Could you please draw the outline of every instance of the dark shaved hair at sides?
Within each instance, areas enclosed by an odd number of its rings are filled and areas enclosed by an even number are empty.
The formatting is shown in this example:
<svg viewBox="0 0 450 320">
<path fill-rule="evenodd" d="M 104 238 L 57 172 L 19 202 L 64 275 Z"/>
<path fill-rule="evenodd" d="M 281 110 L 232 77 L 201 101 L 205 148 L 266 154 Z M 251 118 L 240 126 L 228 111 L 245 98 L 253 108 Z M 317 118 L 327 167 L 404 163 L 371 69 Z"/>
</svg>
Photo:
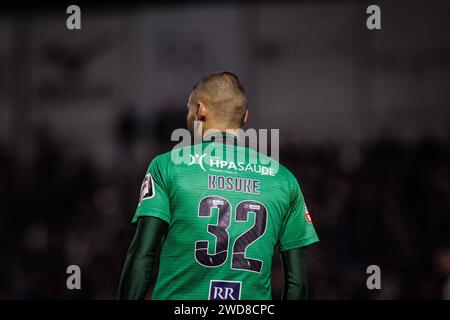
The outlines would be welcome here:
<svg viewBox="0 0 450 320">
<path fill-rule="evenodd" d="M 235 126 L 242 127 L 244 115 L 248 107 L 244 86 L 238 76 L 230 72 L 223 71 L 210 74 L 202 78 L 194 85 L 192 94 L 193 102 L 196 103 L 202 101 L 210 106 L 213 115 L 231 127 Z"/>
</svg>

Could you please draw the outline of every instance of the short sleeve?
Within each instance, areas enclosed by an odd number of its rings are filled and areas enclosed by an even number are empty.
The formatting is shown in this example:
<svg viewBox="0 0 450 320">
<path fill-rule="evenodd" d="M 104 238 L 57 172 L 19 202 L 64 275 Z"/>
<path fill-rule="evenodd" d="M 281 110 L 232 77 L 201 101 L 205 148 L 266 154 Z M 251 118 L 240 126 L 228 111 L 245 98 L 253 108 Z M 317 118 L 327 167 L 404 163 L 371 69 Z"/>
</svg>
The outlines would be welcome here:
<svg viewBox="0 0 450 320">
<path fill-rule="evenodd" d="M 300 247 L 304 247 L 319 241 L 301 191 L 297 180 L 293 178 L 292 186 L 290 192 L 290 206 L 282 225 L 279 241 L 280 248 L 280 252 L 294 249 Z"/>
<path fill-rule="evenodd" d="M 168 184 L 168 175 L 167 164 L 160 155 L 154 159 L 149 166 L 141 186 L 139 201 L 135 214 L 131 223 L 135 223 L 139 217 L 150 216 L 160 218 L 170 224 L 170 208 Z"/>
</svg>

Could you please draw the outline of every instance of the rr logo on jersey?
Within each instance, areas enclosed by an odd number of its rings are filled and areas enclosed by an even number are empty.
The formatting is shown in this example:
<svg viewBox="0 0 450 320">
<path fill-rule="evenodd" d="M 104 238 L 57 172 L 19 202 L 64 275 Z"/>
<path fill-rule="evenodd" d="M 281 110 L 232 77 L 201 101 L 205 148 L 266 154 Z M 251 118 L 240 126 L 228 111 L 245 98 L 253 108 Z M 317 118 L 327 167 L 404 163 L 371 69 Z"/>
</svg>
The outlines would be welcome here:
<svg viewBox="0 0 450 320">
<path fill-rule="evenodd" d="M 241 290 L 241 281 L 225 281 L 211 280 L 210 285 L 209 300 L 240 300 Z"/>
<path fill-rule="evenodd" d="M 142 184 L 140 194 L 139 205 L 143 200 L 151 198 L 154 196 L 154 186 L 153 179 L 150 173 L 147 173 Z"/>
</svg>

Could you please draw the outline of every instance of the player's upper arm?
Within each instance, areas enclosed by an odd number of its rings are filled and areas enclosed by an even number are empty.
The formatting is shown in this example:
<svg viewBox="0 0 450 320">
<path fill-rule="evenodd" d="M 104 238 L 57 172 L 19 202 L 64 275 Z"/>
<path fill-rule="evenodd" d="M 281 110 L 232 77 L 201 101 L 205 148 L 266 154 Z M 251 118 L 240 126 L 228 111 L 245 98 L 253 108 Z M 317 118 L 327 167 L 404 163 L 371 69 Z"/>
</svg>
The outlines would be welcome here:
<svg viewBox="0 0 450 320">
<path fill-rule="evenodd" d="M 149 166 L 143 181 L 140 192 L 139 203 L 132 221 L 134 224 L 139 217 L 150 216 L 160 218 L 170 224 L 170 204 L 169 200 L 170 196 L 169 187 L 169 164 L 162 155 L 155 157 Z"/>
<path fill-rule="evenodd" d="M 281 230 L 279 239 L 280 251 L 284 251 L 306 246 L 319 241 L 310 217 L 299 185 L 296 179 L 292 176 L 290 183 L 290 202 L 288 211 L 284 219 Z"/>
</svg>

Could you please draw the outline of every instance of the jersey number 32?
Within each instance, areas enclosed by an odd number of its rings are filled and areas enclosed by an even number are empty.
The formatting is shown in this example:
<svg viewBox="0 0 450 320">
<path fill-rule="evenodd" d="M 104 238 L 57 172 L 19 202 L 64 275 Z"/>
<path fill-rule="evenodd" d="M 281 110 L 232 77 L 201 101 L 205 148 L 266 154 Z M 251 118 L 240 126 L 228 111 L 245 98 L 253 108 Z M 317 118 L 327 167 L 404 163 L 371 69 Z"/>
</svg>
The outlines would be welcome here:
<svg viewBox="0 0 450 320">
<path fill-rule="evenodd" d="M 231 203 L 225 198 L 217 196 L 210 196 L 202 199 L 199 204 L 198 217 L 210 217 L 212 213 L 212 208 L 218 208 L 218 219 L 217 224 L 207 224 L 207 231 L 216 237 L 214 253 L 209 255 L 208 250 L 209 241 L 205 240 L 200 240 L 195 242 L 195 258 L 198 263 L 207 267 L 217 267 L 225 263 L 228 256 L 229 236 L 228 229 L 230 225 L 231 209 Z M 253 226 L 234 241 L 232 252 L 231 268 L 255 272 L 260 272 L 262 267 L 262 261 L 257 259 L 250 258 L 245 255 L 248 246 L 257 240 L 264 234 L 267 224 L 267 209 L 262 203 L 252 200 L 246 200 L 239 203 L 236 208 L 236 214 L 235 218 L 236 222 L 247 222 L 250 211 L 254 213 L 255 219 Z"/>
</svg>

